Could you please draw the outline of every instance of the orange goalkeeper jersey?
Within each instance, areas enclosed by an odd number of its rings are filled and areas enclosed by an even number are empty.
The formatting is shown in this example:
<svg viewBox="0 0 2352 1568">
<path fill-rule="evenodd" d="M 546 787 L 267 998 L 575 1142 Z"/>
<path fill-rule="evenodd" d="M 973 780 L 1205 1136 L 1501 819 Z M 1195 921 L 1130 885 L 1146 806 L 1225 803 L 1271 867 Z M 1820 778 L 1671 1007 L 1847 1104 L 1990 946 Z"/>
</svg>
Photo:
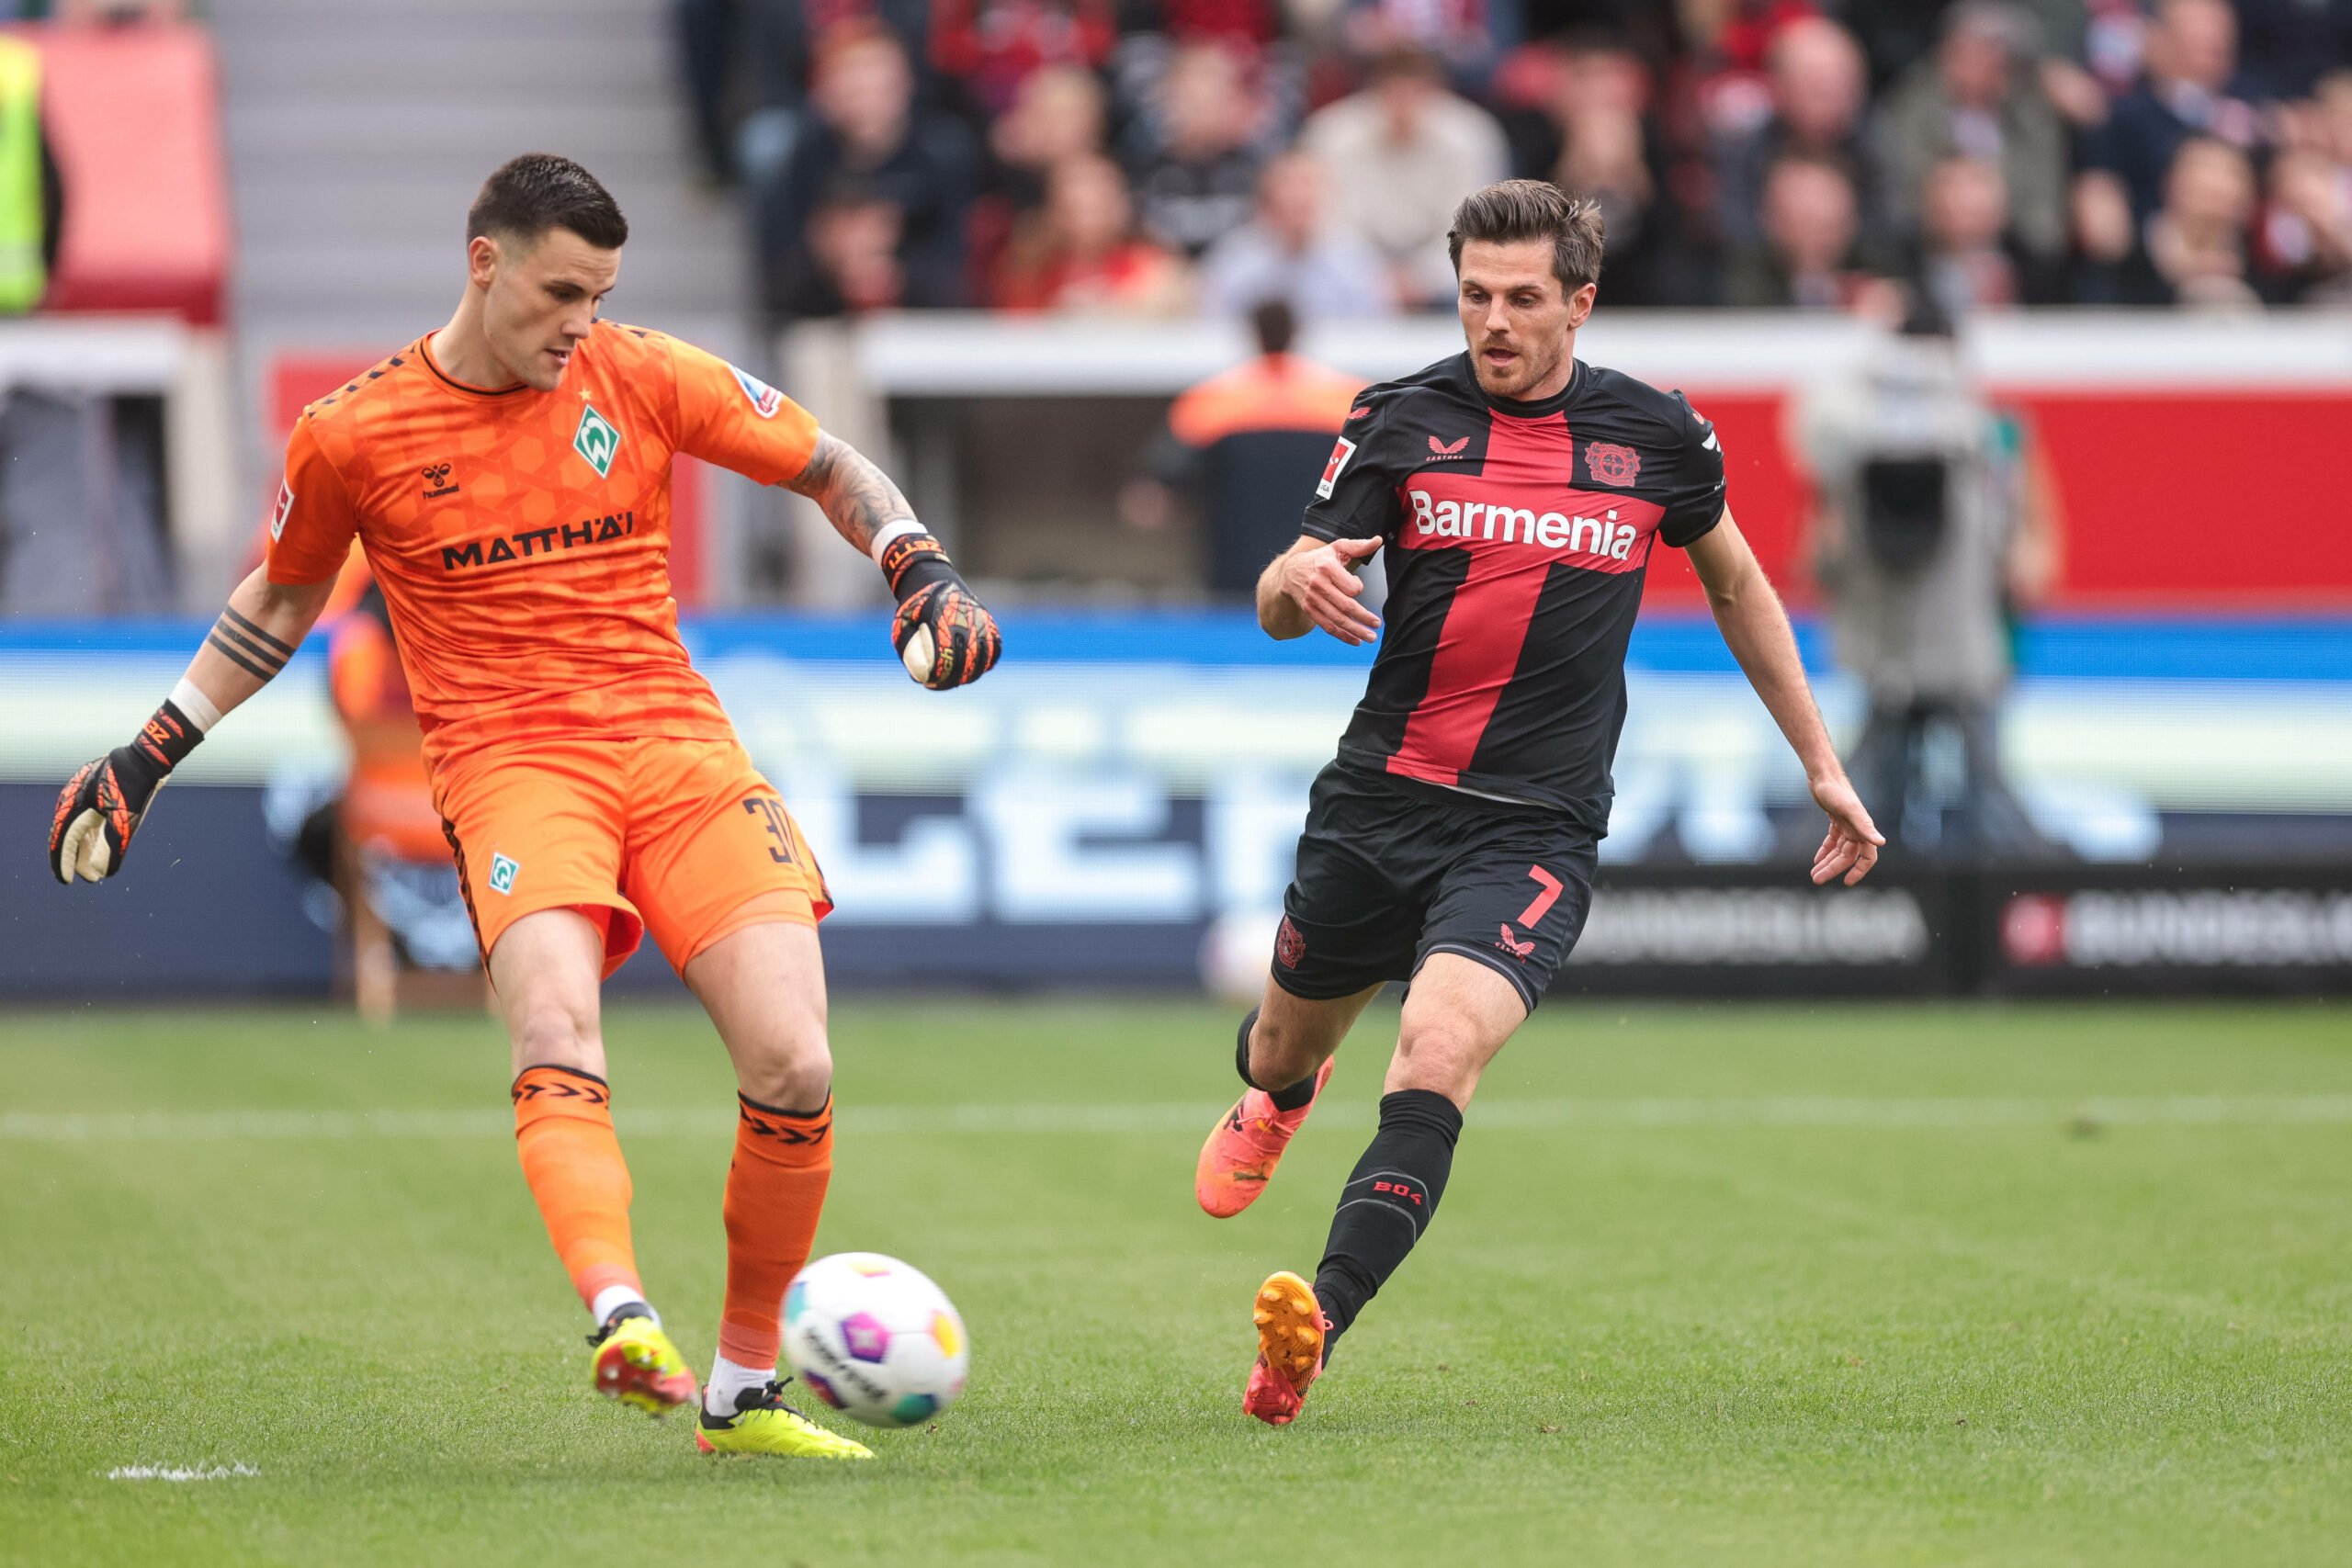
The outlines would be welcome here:
<svg viewBox="0 0 2352 1568">
<path fill-rule="evenodd" d="M 667 570 L 672 455 L 685 452 L 771 485 L 798 476 L 815 447 L 819 427 L 805 411 L 727 362 L 658 333 L 601 321 L 575 352 L 557 389 L 472 388 L 443 374 L 422 340 L 302 412 L 291 436 L 266 561 L 269 581 L 285 585 L 322 582 L 339 571 L 355 533 L 383 591 L 434 765 L 490 741 L 552 733 L 731 739 L 732 728 L 680 641 Z"/>
</svg>

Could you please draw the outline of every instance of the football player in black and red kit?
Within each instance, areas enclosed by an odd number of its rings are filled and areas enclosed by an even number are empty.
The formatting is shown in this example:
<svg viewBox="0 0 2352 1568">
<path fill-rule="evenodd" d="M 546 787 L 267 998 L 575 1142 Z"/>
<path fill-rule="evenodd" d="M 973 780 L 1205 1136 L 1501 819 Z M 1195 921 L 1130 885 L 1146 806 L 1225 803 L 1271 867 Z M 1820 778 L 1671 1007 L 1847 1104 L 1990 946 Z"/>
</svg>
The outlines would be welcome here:
<svg viewBox="0 0 2352 1568">
<path fill-rule="evenodd" d="M 1317 780 L 1263 1002 L 1241 1022 L 1236 1053 L 1247 1091 L 1203 1147 L 1195 1194 L 1212 1215 L 1236 1214 L 1256 1198 L 1327 1078 L 1340 1042 L 1385 981 L 1411 980 L 1374 1139 L 1345 1186 L 1317 1275 L 1273 1274 L 1253 1303 L 1260 1345 L 1243 1406 L 1270 1424 L 1290 1422 L 1336 1341 L 1425 1232 L 1443 1192 L 1464 1109 L 1485 1067 L 1535 1006 L 1582 928 L 1612 793 L 1610 767 L 1626 709 L 1623 663 L 1653 551 L 1687 550 L 1724 639 L 1799 758 L 1829 826 L 1811 872 L 1815 883 L 1864 876 L 1883 842 L 1844 773 L 1812 698 L 1785 613 L 1725 508 L 1724 458 L 1712 426 L 1682 398 L 1574 358 L 1574 333 L 1592 310 L 1603 243 L 1598 209 L 1539 181 L 1508 181 L 1467 197 L 1450 233 L 1468 353 L 1363 393 L 1350 412 L 1295 545 L 1268 567 L 1257 588 L 1261 624 L 1278 639 L 1320 628 L 1351 645 L 1379 637 L 1378 657 L 1336 759 Z M 1385 551 L 1387 625 L 1362 604 L 1357 567 Z"/>
</svg>

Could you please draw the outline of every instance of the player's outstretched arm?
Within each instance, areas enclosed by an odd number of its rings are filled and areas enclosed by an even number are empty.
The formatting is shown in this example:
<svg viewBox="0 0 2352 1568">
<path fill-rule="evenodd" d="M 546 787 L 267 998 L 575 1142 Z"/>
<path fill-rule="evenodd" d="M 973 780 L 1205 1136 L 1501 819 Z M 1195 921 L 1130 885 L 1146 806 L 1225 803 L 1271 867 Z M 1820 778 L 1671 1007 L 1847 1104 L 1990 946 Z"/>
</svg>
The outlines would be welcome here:
<svg viewBox="0 0 2352 1568">
<path fill-rule="evenodd" d="M 80 768 L 60 795 L 49 845 L 50 868 L 60 882 L 98 881 L 119 871 L 131 839 L 156 791 L 219 719 L 258 691 L 285 666 L 328 602 L 334 581 L 295 586 L 275 585 L 259 568 L 237 588 L 181 681 L 132 741 Z"/>
<path fill-rule="evenodd" d="M 1781 604 L 1726 509 L 1715 526 L 1687 547 L 1708 596 L 1710 607 L 1727 645 L 1804 765 L 1813 796 L 1831 821 L 1811 871 L 1817 885 L 1841 875 L 1849 886 L 1860 881 L 1876 863 L 1884 841 L 1844 773 L 1810 691 L 1793 634 Z"/>
<path fill-rule="evenodd" d="M 875 464 L 837 437 L 821 434 L 805 468 L 785 486 L 817 502 L 839 534 L 876 558 L 899 605 L 893 623 L 893 642 L 911 677 L 931 689 L 943 690 L 975 682 L 994 665 L 1001 652 L 1001 635 L 995 621 L 957 572 L 939 541 L 912 518 L 912 510 L 893 481 Z"/>
<path fill-rule="evenodd" d="M 1384 545 L 1379 537 L 1326 542 L 1305 535 L 1292 547 L 1271 562 L 1257 583 L 1256 603 L 1261 626 L 1276 640 L 1294 640 L 1317 626 L 1349 646 L 1358 646 L 1378 635 L 1380 617 L 1357 601 L 1363 589 L 1355 569 Z"/>
</svg>

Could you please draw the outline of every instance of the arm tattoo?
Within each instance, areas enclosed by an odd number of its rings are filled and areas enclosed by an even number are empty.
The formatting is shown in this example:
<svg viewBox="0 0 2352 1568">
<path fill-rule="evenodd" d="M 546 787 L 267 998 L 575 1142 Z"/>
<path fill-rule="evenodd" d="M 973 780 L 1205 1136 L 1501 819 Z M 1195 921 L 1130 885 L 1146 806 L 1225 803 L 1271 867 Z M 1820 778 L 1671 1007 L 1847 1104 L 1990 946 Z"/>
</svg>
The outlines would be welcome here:
<svg viewBox="0 0 2352 1568">
<path fill-rule="evenodd" d="M 817 502 L 839 534 L 861 550 L 870 553 L 876 535 L 887 523 L 913 516 L 912 510 L 894 482 L 875 464 L 838 437 L 822 434 L 803 472 L 783 486 Z"/>
<path fill-rule="evenodd" d="M 226 607 L 207 638 L 208 645 L 259 681 L 266 682 L 279 672 L 296 650 L 232 609 Z"/>
</svg>

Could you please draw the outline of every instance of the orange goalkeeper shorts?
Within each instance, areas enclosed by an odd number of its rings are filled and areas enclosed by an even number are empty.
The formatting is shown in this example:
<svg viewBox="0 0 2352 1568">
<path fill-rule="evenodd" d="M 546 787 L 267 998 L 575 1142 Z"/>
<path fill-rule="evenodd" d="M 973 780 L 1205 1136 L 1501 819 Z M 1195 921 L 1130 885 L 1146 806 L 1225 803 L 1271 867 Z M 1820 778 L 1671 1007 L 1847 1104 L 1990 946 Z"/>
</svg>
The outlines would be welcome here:
<svg viewBox="0 0 2352 1568">
<path fill-rule="evenodd" d="M 522 739 L 467 752 L 435 773 L 434 791 L 485 963 L 507 927 L 525 915 L 550 908 L 574 908 L 604 929 L 607 977 L 628 960 L 647 931 L 677 970 L 720 939 L 750 925 L 777 920 L 813 925 L 832 908 L 820 870 L 784 803 L 735 740 L 648 738 Z"/>
</svg>

